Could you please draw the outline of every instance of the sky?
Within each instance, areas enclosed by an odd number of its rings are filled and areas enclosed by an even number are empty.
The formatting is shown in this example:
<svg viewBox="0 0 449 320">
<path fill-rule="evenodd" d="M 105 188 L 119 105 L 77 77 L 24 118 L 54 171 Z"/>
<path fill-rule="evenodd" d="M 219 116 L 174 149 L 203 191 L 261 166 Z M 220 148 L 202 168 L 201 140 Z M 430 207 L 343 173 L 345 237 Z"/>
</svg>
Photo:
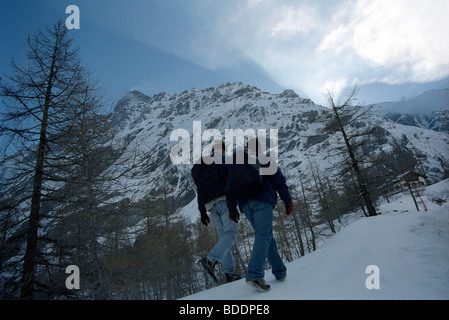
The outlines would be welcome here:
<svg viewBox="0 0 449 320">
<path fill-rule="evenodd" d="M 449 88 L 449 43 L 447 36 L 449 29 L 449 1 L 443 0 L 198 0 L 0 0 L 0 75 L 11 75 L 10 62 L 12 58 L 19 66 L 26 63 L 26 37 L 38 29 L 68 19 L 67 6 L 76 5 L 80 11 L 80 28 L 70 30 L 69 35 L 80 50 L 81 63 L 93 71 L 105 90 L 105 96 L 113 104 L 130 90 L 138 90 L 150 96 L 160 92 L 174 93 L 195 88 L 206 88 L 228 82 L 240 81 L 271 93 L 279 93 L 288 88 L 320 104 L 325 104 L 323 93 L 332 91 L 337 97 L 342 96 L 355 85 L 359 86 L 358 102 L 363 104 L 410 99 L 430 89 Z"/>
</svg>

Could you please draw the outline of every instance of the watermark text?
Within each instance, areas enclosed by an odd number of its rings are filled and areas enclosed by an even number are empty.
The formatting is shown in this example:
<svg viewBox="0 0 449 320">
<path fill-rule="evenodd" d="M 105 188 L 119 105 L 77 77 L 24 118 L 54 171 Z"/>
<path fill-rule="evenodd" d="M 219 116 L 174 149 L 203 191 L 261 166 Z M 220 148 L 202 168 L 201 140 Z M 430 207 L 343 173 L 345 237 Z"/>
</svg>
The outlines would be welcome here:
<svg viewBox="0 0 449 320">
<path fill-rule="evenodd" d="M 269 135 L 270 147 L 268 156 L 267 139 L 267 129 L 259 129 L 255 130 L 250 128 L 244 131 L 241 129 L 225 129 L 224 139 L 226 143 L 226 153 L 229 157 L 225 157 L 225 164 L 233 164 L 234 160 L 233 154 L 235 148 L 235 164 L 243 164 L 245 160 L 244 157 L 244 150 L 246 150 L 248 155 L 248 164 L 255 164 L 257 159 L 261 165 L 260 170 L 260 175 L 271 175 L 275 174 L 277 170 L 278 152 L 278 129 L 269 129 Z M 176 129 L 170 134 L 170 142 L 178 142 L 171 148 L 170 159 L 174 165 L 187 164 L 192 164 L 191 158 L 193 158 L 193 164 L 198 164 L 202 161 L 207 164 L 215 163 L 221 164 L 223 159 L 214 152 L 214 141 L 223 139 L 222 133 L 217 129 L 206 129 L 203 133 L 201 127 L 201 121 L 193 121 L 192 142 L 190 134 L 187 130 L 182 128 Z M 202 142 L 209 142 L 203 149 Z M 192 157 L 191 156 L 191 145 L 193 146 Z M 215 156 L 211 156 L 212 152 Z"/>
<path fill-rule="evenodd" d="M 369 265 L 368 267 L 367 265 L 365 272 L 366 274 L 370 274 L 367 278 L 365 282 L 365 284 L 366 288 L 370 290 L 375 289 L 380 289 L 380 270 L 378 266 L 376 265 Z"/>
<path fill-rule="evenodd" d="M 70 14 L 66 19 L 65 24 L 67 29 L 69 30 L 76 29 L 80 29 L 80 11 L 78 6 L 74 5 L 69 5 L 68 7 L 67 5 L 65 12 L 66 14 Z"/>
</svg>

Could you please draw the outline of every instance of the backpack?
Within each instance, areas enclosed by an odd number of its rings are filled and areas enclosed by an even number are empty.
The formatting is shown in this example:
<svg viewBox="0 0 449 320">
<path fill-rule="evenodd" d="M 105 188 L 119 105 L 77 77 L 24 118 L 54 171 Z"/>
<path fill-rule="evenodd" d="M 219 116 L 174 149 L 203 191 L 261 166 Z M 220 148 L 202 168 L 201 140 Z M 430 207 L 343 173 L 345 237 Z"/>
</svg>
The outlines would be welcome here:
<svg viewBox="0 0 449 320">
<path fill-rule="evenodd" d="M 234 152 L 233 163 L 234 164 L 228 165 L 228 176 L 225 190 L 226 196 L 230 198 L 230 199 L 239 200 L 253 196 L 257 194 L 261 191 L 264 182 L 263 178 L 260 174 L 260 164 L 258 158 L 255 164 L 250 164 L 248 160 L 248 154 L 245 150 L 244 155 L 244 164 L 236 164 L 236 155 Z"/>
<path fill-rule="evenodd" d="M 194 164 L 193 168 L 191 169 L 191 173 L 194 181 L 197 188 L 198 195 L 201 196 L 202 200 L 206 203 L 218 197 L 225 195 L 225 180 L 220 173 L 218 166 L 214 163 L 207 165 L 202 160 L 200 164 Z"/>
</svg>

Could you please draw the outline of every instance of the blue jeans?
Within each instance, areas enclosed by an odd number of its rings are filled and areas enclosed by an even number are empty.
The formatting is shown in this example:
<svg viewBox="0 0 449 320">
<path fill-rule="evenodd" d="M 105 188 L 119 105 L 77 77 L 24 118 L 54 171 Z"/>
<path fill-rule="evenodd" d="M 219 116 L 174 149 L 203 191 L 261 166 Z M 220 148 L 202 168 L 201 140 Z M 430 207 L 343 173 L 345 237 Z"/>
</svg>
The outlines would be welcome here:
<svg viewBox="0 0 449 320">
<path fill-rule="evenodd" d="M 226 203 L 226 200 L 221 200 L 213 205 L 210 211 L 212 220 L 217 231 L 219 240 L 212 250 L 212 251 L 208 253 L 207 258 L 209 261 L 222 263 L 224 273 L 234 274 L 235 261 L 230 248 L 235 244 L 237 232 L 237 224 L 230 219 Z"/>
<path fill-rule="evenodd" d="M 272 230 L 273 208 L 270 204 L 261 202 L 254 200 L 249 200 L 241 205 L 242 210 L 254 229 L 255 237 L 252 253 L 247 272 L 246 279 L 250 281 L 264 278 L 264 265 L 267 258 L 271 266 L 273 275 L 278 279 L 285 278 L 287 268 L 286 268 L 278 252 L 276 242 L 273 236 Z"/>
</svg>

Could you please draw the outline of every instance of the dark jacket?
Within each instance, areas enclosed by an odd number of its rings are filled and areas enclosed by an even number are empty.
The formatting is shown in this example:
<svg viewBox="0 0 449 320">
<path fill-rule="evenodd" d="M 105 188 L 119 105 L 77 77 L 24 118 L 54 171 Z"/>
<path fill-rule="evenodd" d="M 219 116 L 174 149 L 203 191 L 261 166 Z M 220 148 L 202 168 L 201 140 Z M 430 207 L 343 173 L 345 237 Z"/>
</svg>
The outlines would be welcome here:
<svg viewBox="0 0 449 320">
<path fill-rule="evenodd" d="M 277 193 L 280 197 L 284 203 L 290 203 L 292 200 L 288 188 L 286 184 L 286 179 L 278 166 L 276 173 L 272 175 L 263 175 L 263 185 L 261 190 L 256 194 L 243 199 L 237 201 L 232 199 L 227 198 L 227 205 L 230 212 L 236 210 L 237 204 L 241 205 L 247 201 L 254 200 L 270 204 L 274 208 L 277 202 Z M 225 167 L 227 175 L 229 169 L 229 165 L 226 165 Z M 267 165 L 263 165 L 263 167 L 268 167 L 269 165 L 268 163 Z"/>
<path fill-rule="evenodd" d="M 197 186 L 197 196 L 198 208 L 200 212 L 207 212 L 205 205 L 209 202 L 221 196 L 226 195 L 224 190 L 226 181 L 226 176 L 224 155 L 222 159 L 222 164 L 217 164 L 213 163 L 209 165 L 205 164 L 202 160 L 201 164 L 195 164 L 192 170 L 192 175 Z M 194 172 L 195 169 L 199 171 Z"/>
</svg>

